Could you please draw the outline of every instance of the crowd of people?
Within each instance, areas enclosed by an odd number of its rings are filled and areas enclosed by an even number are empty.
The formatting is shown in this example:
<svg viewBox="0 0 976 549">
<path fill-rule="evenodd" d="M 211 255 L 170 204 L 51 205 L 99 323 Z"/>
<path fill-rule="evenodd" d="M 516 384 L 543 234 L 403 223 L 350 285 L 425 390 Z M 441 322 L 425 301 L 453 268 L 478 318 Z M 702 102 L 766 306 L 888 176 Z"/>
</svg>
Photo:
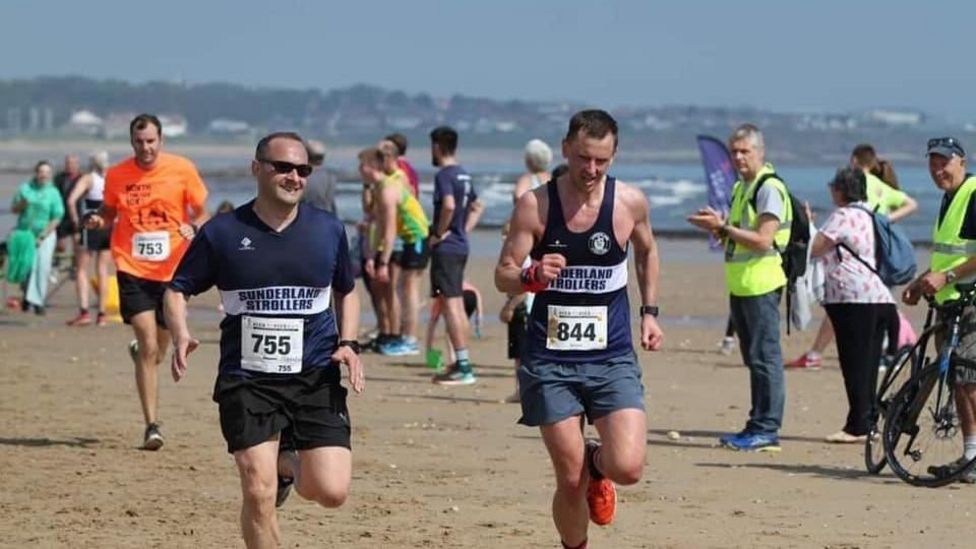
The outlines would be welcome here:
<svg viewBox="0 0 976 549">
<path fill-rule="evenodd" d="M 363 214 L 352 239 L 336 215 L 335 178 L 324 169 L 325 145 L 290 132 L 274 132 L 259 140 L 249 169 L 256 182 L 256 198 L 236 207 L 226 202 L 211 216 L 206 185 L 191 160 L 164 151 L 163 129 L 158 117 L 142 113 L 129 125 L 133 155 L 111 166 L 106 152 L 92 153 L 86 173 L 72 155 L 57 176 L 48 162 L 39 162 L 11 201 L 18 222 L 7 243 L 7 279 L 22 286 L 23 298 L 12 305 L 43 315 L 57 246 L 74 247 L 78 309 L 69 326 L 105 325 L 107 284 L 114 263 L 122 319 L 135 335 L 129 346 L 145 428 L 142 447 L 158 451 L 165 442 L 159 423 L 158 374 L 170 345 L 172 378 L 183 379 L 197 345 L 186 319 L 187 300 L 216 286 L 223 318 L 215 393 L 222 433 L 240 473 L 242 494 L 241 528 L 247 547 L 274 547 L 280 539 L 275 510 L 293 491 L 328 508 L 342 505 L 350 490 L 352 429 L 340 365 L 347 369 L 348 386 L 360 394 L 367 380 L 359 354 L 367 349 L 386 356 L 418 356 L 424 270 L 429 268 L 430 310 L 424 346 L 437 385 L 462 386 L 477 383 L 469 337 L 479 336 L 484 300 L 464 275 L 471 249 L 470 235 L 484 210 L 471 176 L 460 163 L 458 131 L 444 125 L 429 132 L 431 161 L 435 168 L 430 220 L 424 211 L 417 172 L 407 159 L 407 138 L 393 133 L 357 153 Z M 616 510 L 616 486 L 640 481 L 646 457 L 646 417 L 642 374 L 635 347 L 656 352 L 665 338 L 657 320 L 659 259 L 645 193 L 609 174 L 620 141 L 616 119 L 601 109 L 573 114 L 560 147 L 565 163 L 550 171 L 554 153 L 544 141 L 532 140 L 525 147 L 525 172 L 513 186 L 513 208 L 494 275 L 495 289 L 507 296 L 499 316 L 508 326 L 508 357 L 514 360 L 516 387 L 507 401 L 521 403 L 521 424 L 539 429 L 550 458 L 555 482 L 551 516 L 564 548 L 586 548 L 589 524 L 610 525 Z M 825 438 L 832 442 L 863 442 L 868 435 L 879 363 L 904 340 L 895 298 L 877 274 L 874 215 L 899 220 L 917 211 L 917 202 L 899 189 L 893 170 L 869 145 L 859 145 L 827 186 L 835 208 L 815 233 L 809 254 L 824 272 L 822 304 L 827 313 L 812 349 L 797 360 L 783 363 L 779 304 L 788 281 L 782 261 L 798 208 L 784 180 L 765 158 L 765 140 L 759 127 L 744 123 L 727 140 L 737 175 L 728 215 L 703 207 L 687 220 L 723 242 L 731 328 L 749 372 L 751 408 L 741 431 L 721 436 L 720 445 L 737 451 L 779 451 L 785 404 L 784 367 L 818 368 L 824 348 L 835 338 L 849 407 L 841 429 Z M 900 301 L 913 306 L 925 294 L 942 303 L 958 296 L 953 284 L 976 278 L 976 178 L 966 172 L 966 151 L 956 138 L 932 138 L 926 147 L 931 179 L 945 194 L 934 228 L 931 266 L 904 288 Z M 957 406 L 965 441 L 961 459 L 976 459 L 976 309 L 968 307 L 954 361 L 958 361 Z M 361 307 L 355 281 L 360 277 L 376 319 L 376 335 L 359 343 Z M 630 283 L 637 285 L 639 334 L 631 336 Z M 434 348 L 439 320 L 446 326 L 447 360 Z M 98 283 L 97 309 L 92 315 L 88 270 L 94 267 Z M 584 437 L 585 421 L 594 425 L 597 437 Z M 627 267 L 632 252 L 636 275 L 632 281 Z"/>
<path fill-rule="evenodd" d="M 824 438 L 833 443 L 864 443 L 868 436 L 882 354 L 894 352 L 905 340 L 902 326 L 910 326 L 897 312 L 894 296 L 879 275 L 876 215 L 886 216 L 894 223 L 917 210 L 917 202 L 900 190 L 890 163 L 880 161 L 871 145 L 858 145 L 852 152 L 850 165 L 839 169 L 827 186 L 835 207 L 810 243 L 810 256 L 824 272 L 821 303 L 827 312 L 811 351 L 785 365 L 782 359 L 779 303 L 787 285 L 782 256 L 790 240 L 795 204 L 783 179 L 765 159 L 765 142 L 760 129 L 747 123 L 736 129 L 728 143 L 739 179 L 733 188 L 731 209 L 727 218 L 713 208 L 704 208 L 687 218 L 689 222 L 721 239 L 726 246 L 725 271 L 731 306 L 731 332 L 738 336 L 742 359 L 749 370 L 752 402 L 743 430 L 720 437 L 720 444 L 734 450 L 779 452 L 785 397 L 783 367 L 817 369 L 821 362 L 820 354 L 835 337 L 849 407 L 842 428 Z M 966 153 L 958 138 L 944 137 L 928 140 L 926 153 L 931 180 L 945 194 L 932 232 L 933 248 L 929 268 L 906 285 L 900 297 L 903 303 L 914 306 L 924 294 L 940 304 L 959 297 L 954 284 L 973 280 L 976 270 L 973 192 L 976 188 L 976 178 L 967 172 Z M 976 323 L 961 324 L 960 344 L 951 357 L 956 366 L 955 401 L 963 439 L 962 464 L 976 458 L 976 330 Z M 961 480 L 976 483 L 976 472 L 968 471 Z M 964 317 L 972 318 L 976 310 L 968 303 Z M 939 333 L 937 340 L 944 341 L 947 334 Z"/>
</svg>

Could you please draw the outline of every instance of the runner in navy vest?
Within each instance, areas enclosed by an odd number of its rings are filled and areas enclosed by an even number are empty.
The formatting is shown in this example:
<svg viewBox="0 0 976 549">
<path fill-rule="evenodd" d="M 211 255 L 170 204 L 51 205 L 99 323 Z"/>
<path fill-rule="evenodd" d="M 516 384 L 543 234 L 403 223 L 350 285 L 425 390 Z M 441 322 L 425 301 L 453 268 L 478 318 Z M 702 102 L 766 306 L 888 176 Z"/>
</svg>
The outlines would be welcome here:
<svg viewBox="0 0 976 549">
<path fill-rule="evenodd" d="M 537 292 L 530 315 L 527 339 L 518 374 L 523 415 L 519 422 L 531 426 L 539 426 L 554 467 L 557 485 L 553 502 L 553 517 L 564 547 L 581 548 L 587 545 L 588 518 L 601 526 L 612 522 L 616 504 L 614 483 L 633 484 L 640 480 L 645 460 L 646 428 L 641 370 L 632 347 L 630 313 L 627 294 L 627 252 L 630 242 L 634 245 L 638 288 L 642 299 L 640 343 L 645 350 L 659 350 L 664 336 L 656 321 L 656 297 L 659 260 L 650 223 L 648 201 L 641 191 L 607 176 L 617 147 L 617 123 L 607 112 L 589 109 L 573 115 L 561 149 L 570 169 L 566 174 L 518 199 L 495 275 L 497 289 L 506 293 Z M 584 415 L 595 426 L 601 440 L 585 440 L 581 428 Z M 526 255 L 533 259 L 529 267 L 522 267 Z"/>
<path fill-rule="evenodd" d="M 311 168 L 302 138 L 294 133 L 274 133 L 260 140 L 251 169 L 258 182 L 257 198 L 229 213 L 215 217 L 202 228 L 182 260 L 164 298 L 167 324 L 173 333 L 172 374 L 177 382 L 186 374 L 188 354 L 199 345 L 189 332 L 186 320 L 186 298 L 217 286 L 226 315 L 221 324 L 220 363 L 213 399 L 218 403 L 222 433 L 239 469 L 243 488 L 242 531 L 247 548 L 277 546 L 279 539 L 275 508 L 283 502 L 294 482 L 297 493 L 326 507 L 337 507 L 345 501 L 351 478 L 350 424 L 339 364 L 347 365 L 353 390 L 360 393 L 365 385 L 356 342 L 359 309 L 344 227 L 334 215 L 300 202 Z M 335 311 L 329 305 L 334 297 Z"/>
</svg>

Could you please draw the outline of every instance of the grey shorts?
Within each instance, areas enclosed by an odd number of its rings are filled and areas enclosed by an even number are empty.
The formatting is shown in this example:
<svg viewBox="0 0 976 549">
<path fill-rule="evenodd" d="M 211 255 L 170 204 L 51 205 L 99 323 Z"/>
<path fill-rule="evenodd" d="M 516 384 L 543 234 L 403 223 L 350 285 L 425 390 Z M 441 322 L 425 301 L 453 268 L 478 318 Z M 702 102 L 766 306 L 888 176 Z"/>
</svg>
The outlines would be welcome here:
<svg viewBox="0 0 976 549">
<path fill-rule="evenodd" d="M 976 307 L 969 306 L 964 309 L 960 324 L 960 338 L 958 346 L 953 352 L 952 359 L 955 365 L 955 378 L 958 383 L 965 384 L 976 384 Z M 935 332 L 935 340 L 937 348 L 941 348 L 946 336 L 944 329 Z M 939 320 L 944 320 L 941 314 Z"/>
<path fill-rule="evenodd" d="M 567 418 L 584 414 L 590 423 L 612 412 L 623 409 L 644 409 L 644 388 L 641 381 L 642 373 L 635 354 L 631 353 L 598 363 L 572 363 L 560 364 L 549 362 L 526 360 L 519 366 L 518 373 L 522 411 L 522 416 L 519 423 L 529 426 L 536 426 L 552 424 Z"/>
</svg>

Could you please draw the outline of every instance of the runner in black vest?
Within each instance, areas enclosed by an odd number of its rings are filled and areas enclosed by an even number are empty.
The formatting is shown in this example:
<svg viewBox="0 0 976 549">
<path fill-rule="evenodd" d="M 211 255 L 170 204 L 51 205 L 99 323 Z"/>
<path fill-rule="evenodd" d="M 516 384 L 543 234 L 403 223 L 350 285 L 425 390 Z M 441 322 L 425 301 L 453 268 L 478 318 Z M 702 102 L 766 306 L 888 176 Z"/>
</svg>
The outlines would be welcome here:
<svg viewBox="0 0 976 549">
<path fill-rule="evenodd" d="M 565 548 L 586 548 L 588 517 L 599 526 L 612 522 L 616 503 L 614 483 L 633 484 L 641 479 L 646 451 L 646 420 L 640 370 L 632 345 L 627 287 L 627 250 L 634 245 L 638 287 L 641 297 L 641 346 L 646 350 L 659 350 L 664 336 L 656 321 L 658 257 L 649 219 L 648 201 L 641 191 L 607 176 L 617 145 L 617 124 L 605 111 L 589 110 L 574 114 L 561 147 L 570 171 L 546 185 L 523 195 L 518 201 L 496 271 L 496 287 L 504 293 L 536 292 L 519 377 L 523 425 L 539 426 L 554 467 L 557 484 L 553 504 L 553 518 Z M 585 441 L 581 427 L 584 415 L 596 427 L 600 440 Z M 522 268 L 526 256 L 532 257 L 531 266 Z"/>
</svg>

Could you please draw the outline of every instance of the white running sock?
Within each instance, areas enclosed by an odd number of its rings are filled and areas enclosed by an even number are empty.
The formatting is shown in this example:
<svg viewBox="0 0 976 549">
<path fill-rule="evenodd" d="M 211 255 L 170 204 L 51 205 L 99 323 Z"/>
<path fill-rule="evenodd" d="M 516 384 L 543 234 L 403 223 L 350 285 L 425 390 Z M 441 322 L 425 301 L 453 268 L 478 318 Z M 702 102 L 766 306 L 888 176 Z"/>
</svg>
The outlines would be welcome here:
<svg viewBox="0 0 976 549">
<path fill-rule="evenodd" d="M 964 439 L 964 459 L 971 460 L 976 458 L 976 436 L 965 436 Z"/>
</svg>

